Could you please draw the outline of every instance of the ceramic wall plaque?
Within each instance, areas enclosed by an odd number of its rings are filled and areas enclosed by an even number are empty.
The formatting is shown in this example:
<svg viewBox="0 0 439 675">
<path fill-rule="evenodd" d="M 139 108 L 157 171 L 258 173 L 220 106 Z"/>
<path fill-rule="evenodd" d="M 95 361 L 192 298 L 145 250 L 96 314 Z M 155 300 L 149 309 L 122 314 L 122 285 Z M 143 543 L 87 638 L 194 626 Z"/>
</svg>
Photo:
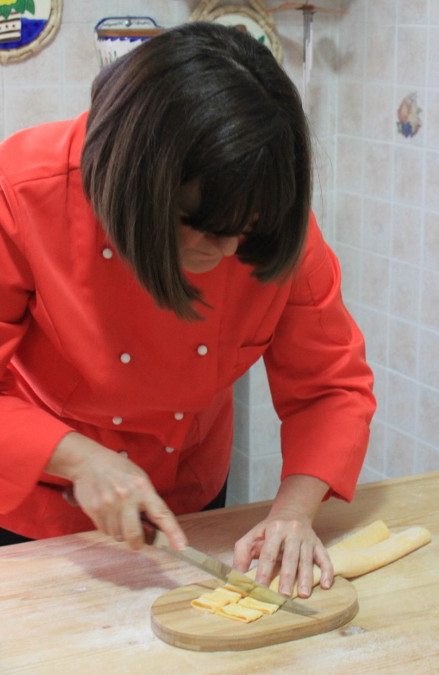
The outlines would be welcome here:
<svg viewBox="0 0 439 675">
<path fill-rule="evenodd" d="M 191 15 L 191 20 L 196 21 L 209 21 L 235 27 L 241 30 L 248 32 L 257 40 L 269 48 L 278 61 L 282 62 L 282 49 L 280 40 L 275 25 L 274 21 L 268 12 L 263 0 L 250 0 L 245 4 L 230 4 L 220 5 L 220 0 L 202 0 Z"/>
<path fill-rule="evenodd" d="M 53 39 L 60 25 L 62 10 L 62 0 L 0 0 L 0 63 L 16 62 L 30 57 L 37 53 Z"/>
</svg>

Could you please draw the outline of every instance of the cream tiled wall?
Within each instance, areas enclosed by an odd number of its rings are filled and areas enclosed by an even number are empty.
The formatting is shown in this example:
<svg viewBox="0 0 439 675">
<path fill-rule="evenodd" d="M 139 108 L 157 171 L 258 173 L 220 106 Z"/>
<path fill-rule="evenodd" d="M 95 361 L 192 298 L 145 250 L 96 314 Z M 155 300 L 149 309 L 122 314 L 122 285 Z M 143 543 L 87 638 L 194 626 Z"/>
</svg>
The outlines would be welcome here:
<svg viewBox="0 0 439 675">
<path fill-rule="evenodd" d="M 280 425 L 271 403 L 269 389 L 262 360 L 260 360 L 252 368 L 235 386 L 235 441 L 228 490 L 228 503 L 242 503 L 273 498 L 278 487 L 281 469 L 280 440 Z M 333 240 L 336 139 L 334 132 L 336 121 L 336 108 L 333 102 L 337 84 L 338 36 L 339 17 L 317 13 L 314 18 L 313 66 L 308 95 L 310 120 L 314 151 L 315 166 L 313 207 L 327 241 Z M 302 48 L 303 36 L 302 14 L 296 11 L 286 10 L 275 14 L 277 29 L 281 36 L 284 50 L 284 67 L 303 94 Z M 281 2 L 266 2 L 267 7 L 277 7 Z"/>
<path fill-rule="evenodd" d="M 375 371 L 378 408 L 372 427 L 370 444 L 360 482 L 439 469 L 439 2 L 435 0 L 342 0 L 324 5 L 339 7 L 347 12 L 340 18 L 315 15 L 315 65 L 312 76 L 312 102 L 310 114 L 317 141 L 319 163 L 323 157 L 324 190 L 320 193 L 316 183 L 315 207 L 327 239 L 339 256 L 343 277 L 343 291 L 346 304 L 365 334 L 368 359 Z M 270 408 L 268 389 L 261 364 L 257 365 L 236 389 L 238 400 L 237 418 L 240 423 L 245 412 L 249 419 L 244 440 L 237 434 L 230 500 L 240 501 L 242 492 L 249 500 L 273 497 L 279 472 L 278 443 L 278 424 Z M 407 139 L 396 131 L 397 111 L 402 99 L 414 92 L 417 96 L 422 126 L 416 135 Z M 298 50 L 290 50 L 297 58 L 289 73 L 297 76 Z M 287 13 L 277 14 L 278 21 L 283 21 Z"/>
<path fill-rule="evenodd" d="M 439 425 L 437 417 L 439 402 L 439 171 L 438 97 L 439 93 L 439 4 L 434 0 L 388 0 L 381 2 L 354 1 L 340 3 L 348 10 L 340 22 L 339 50 L 347 54 L 346 35 L 353 44 L 361 45 L 350 64 L 341 62 L 337 78 L 337 143 L 334 223 L 335 233 L 334 247 L 341 260 L 344 276 L 343 289 L 345 300 L 366 335 L 368 357 L 376 375 L 377 414 L 373 423 L 370 447 L 362 474 L 362 481 L 439 469 Z M 397 111 L 402 99 L 416 92 L 422 125 L 416 135 L 406 138 L 396 130 Z M 353 168 L 352 156 L 356 158 L 355 177 L 350 176 L 346 166 Z"/>
<path fill-rule="evenodd" d="M 368 358 L 375 370 L 378 407 L 362 480 L 439 468 L 439 113 L 439 2 L 432 0 L 325 0 L 322 4 L 347 10 L 342 17 L 317 12 L 314 19 L 314 64 L 309 95 L 309 114 L 313 133 L 316 164 L 314 208 L 326 237 L 341 259 L 345 301 L 366 335 Z M 185 21 L 199 0 L 65 0 L 61 28 L 53 43 L 32 59 L 0 67 L 0 138 L 32 124 L 75 116 L 88 107 L 90 83 L 99 69 L 93 41 L 93 26 L 104 16 L 150 15 L 166 27 Z M 263 366 L 259 362 L 236 386 L 236 431 L 228 500 L 231 504 L 273 497 L 280 474 L 279 423 L 273 412 Z M 294 81 L 302 88 L 302 20 L 300 12 L 286 10 L 275 14 L 285 53 L 284 66 Z M 415 137 L 407 139 L 396 132 L 396 111 L 403 97 L 416 91 L 423 125 Z M 281 0 L 266 0 L 267 7 L 277 6 Z"/>
</svg>

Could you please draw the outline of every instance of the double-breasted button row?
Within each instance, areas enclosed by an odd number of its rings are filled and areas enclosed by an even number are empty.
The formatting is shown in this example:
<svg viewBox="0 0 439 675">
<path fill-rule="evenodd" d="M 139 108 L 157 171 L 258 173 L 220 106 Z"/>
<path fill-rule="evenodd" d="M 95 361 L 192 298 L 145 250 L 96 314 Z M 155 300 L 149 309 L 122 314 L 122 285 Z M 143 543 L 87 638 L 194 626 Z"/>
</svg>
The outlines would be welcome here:
<svg viewBox="0 0 439 675">
<path fill-rule="evenodd" d="M 112 419 L 112 423 L 117 426 L 121 425 L 124 419 L 120 416 L 114 416 Z M 174 419 L 178 421 L 180 421 L 184 419 L 184 413 L 182 412 L 175 412 L 174 415 Z"/>
<path fill-rule="evenodd" d="M 106 246 L 102 249 L 101 253 L 104 259 L 109 260 L 113 258 L 114 254 L 113 250 L 110 247 Z M 119 357 L 121 363 L 126 365 L 130 363 L 132 359 L 132 355 L 127 352 L 122 352 Z M 197 345 L 197 351 L 198 355 L 203 356 L 207 355 L 208 351 L 208 347 L 204 344 Z M 116 426 L 120 426 L 123 422 L 123 418 L 119 416 L 114 416 L 112 419 L 112 423 Z M 176 411 L 174 414 L 174 418 L 176 421 L 180 421 L 184 419 L 184 413 L 180 411 Z M 169 453 L 174 452 L 174 448 L 168 446 L 164 449 Z"/>
</svg>

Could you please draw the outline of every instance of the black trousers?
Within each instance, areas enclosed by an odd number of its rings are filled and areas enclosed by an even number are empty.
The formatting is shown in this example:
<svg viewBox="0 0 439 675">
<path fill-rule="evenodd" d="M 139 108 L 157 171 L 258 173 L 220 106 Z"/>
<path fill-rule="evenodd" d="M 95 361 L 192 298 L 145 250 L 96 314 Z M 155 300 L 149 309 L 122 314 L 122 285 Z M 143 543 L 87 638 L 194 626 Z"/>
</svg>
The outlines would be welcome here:
<svg viewBox="0 0 439 675">
<path fill-rule="evenodd" d="M 33 540 L 1 528 L 0 527 L 0 546 L 4 546 L 32 541 Z M 205 511 L 225 507 L 227 487 L 227 480 L 217 496 L 201 510 Z"/>
</svg>

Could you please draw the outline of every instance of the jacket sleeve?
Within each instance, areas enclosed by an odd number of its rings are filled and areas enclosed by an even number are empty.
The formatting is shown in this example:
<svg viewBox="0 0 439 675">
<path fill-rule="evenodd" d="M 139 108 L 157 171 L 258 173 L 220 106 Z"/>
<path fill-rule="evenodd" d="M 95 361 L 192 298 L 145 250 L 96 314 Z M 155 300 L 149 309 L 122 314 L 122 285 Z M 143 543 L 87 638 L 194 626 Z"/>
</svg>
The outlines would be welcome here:
<svg viewBox="0 0 439 675">
<path fill-rule="evenodd" d="M 12 193 L 9 189 L 7 198 L 5 182 L 0 179 L 0 431 L 0 513 L 5 513 L 15 508 L 33 488 L 58 442 L 71 429 L 46 411 L 21 398 L 17 388 L 12 359 L 25 335 L 31 321 L 29 306 L 34 297 L 32 273 L 27 264 L 17 222 L 13 214 L 19 212 Z"/>
<path fill-rule="evenodd" d="M 303 257 L 292 282 L 290 296 L 272 342 L 264 357 L 274 405 L 281 420 L 281 439 L 283 459 L 282 478 L 294 474 L 312 475 L 328 483 L 330 487 L 327 497 L 332 494 L 348 501 L 352 499 L 367 448 L 370 422 L 375 409 L 375 400 L 372 393 L 373 375 L 366 362 L 363 336 L 342 302 L 340 288 L 340 268 L 335 255 L 326 244 L 312 215 Z"/>
</svg>

